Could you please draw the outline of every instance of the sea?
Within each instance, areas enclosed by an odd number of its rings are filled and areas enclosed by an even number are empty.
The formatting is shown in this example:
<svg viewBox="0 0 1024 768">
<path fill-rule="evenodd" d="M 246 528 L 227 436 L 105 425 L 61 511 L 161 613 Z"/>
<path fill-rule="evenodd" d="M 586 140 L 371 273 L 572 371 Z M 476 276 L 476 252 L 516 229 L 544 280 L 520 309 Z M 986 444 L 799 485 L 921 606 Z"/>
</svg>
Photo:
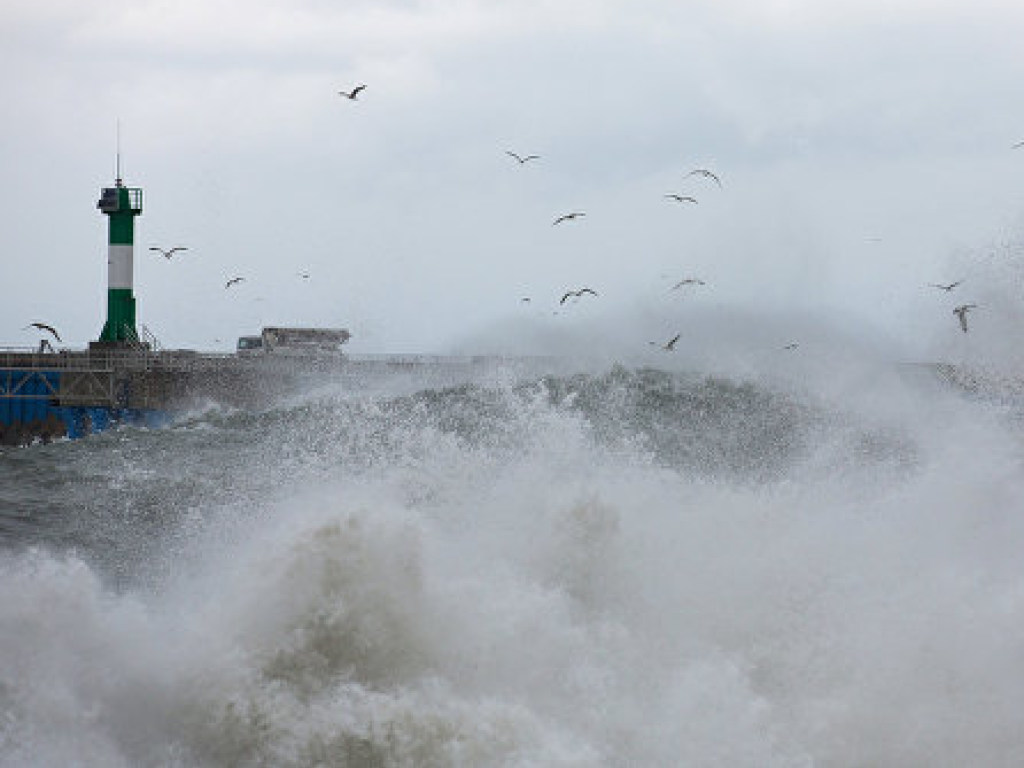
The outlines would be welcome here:
<svg viewBox="0 0 1024 768">
<path fill-rule="evenodd" d="M 463 380 L 319 381 L 316 386 L 254 411 L 203 402 L 159 429 L 120 428 L 79 440 L 0 449 L 0 766 L 788 766 L 1024 766 L 1024 399 L 1013 386 L 989 386 L 985 376 L 838 353 L 818 365 L 805 347 L 774 351 L 770 363 L 717 369 L 653 347 L 645 359 L 518 368 L 496 363 Z"/>
</svg>

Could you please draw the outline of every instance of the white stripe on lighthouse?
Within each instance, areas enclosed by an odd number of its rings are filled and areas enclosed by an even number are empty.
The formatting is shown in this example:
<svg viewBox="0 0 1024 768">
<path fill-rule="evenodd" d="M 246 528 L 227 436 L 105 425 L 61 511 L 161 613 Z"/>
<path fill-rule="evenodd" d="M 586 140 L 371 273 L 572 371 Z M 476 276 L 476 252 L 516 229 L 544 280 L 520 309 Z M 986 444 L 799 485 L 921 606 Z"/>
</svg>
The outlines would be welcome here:
<svg viewBox="0 0 1024 768">
<path fill-rule="evenodd" d="M 133 245 L 124 245 L 108 244 L 108 289 L 133 289 Z"/>
</svg>

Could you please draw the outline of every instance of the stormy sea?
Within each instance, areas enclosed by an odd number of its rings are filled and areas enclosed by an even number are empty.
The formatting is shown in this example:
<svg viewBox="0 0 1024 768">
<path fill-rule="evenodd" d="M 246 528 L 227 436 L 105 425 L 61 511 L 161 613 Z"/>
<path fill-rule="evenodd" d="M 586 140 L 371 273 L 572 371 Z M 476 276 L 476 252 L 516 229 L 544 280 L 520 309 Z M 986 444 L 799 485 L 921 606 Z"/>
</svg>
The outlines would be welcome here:
<svg viewBox="0 0 1024 768">
<path fill-rule="evenodd" d="M 801 367 L 802 348 L 778 352 L 769 364 L 714 371 L 652 348 L 648 359 L 513 373 L 500 366 L 462 382 L 366 382 L 355 388 L 332 380 L 263 409 L 244 411 L 204 403 L 160 429 L 121 428 L 79 440 L 1 449 L 0 475 L 0 766 L 1013 766 L 1024 764 L 1024 403 L 1013 386 L 991 387 L 933 366 L 844 357 Z"/>
</svg>

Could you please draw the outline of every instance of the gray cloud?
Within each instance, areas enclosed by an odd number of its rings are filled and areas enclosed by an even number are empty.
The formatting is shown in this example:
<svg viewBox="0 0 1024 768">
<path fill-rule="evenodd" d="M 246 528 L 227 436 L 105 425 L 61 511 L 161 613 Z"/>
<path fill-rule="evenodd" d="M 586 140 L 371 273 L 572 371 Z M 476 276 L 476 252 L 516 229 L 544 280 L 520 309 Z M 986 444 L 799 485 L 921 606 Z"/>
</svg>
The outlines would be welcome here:
<svg viewBox="0 0 1024 768">
<path fill-rule="evenodd" d="M 224 344 L 264 322 L 348 325 L 364 349 L 441 349 L 495 323 L 522 320 L 521 295 L 552 296 L 574 283 L 602 283 L 602 302 L 587 311 L 622 311 L 654 295 L 660 273 L 695 270 L 714 277 L 706 297 L 723 311 L 781 308 L 853 316 L 914 344 L 932 321 L 918 300 L 918 286 L 940 277 L 951 252 L 1015 233 L 1024 152 L 1008 148 L 1024 138 L 1024 108 L 1012 98 L 1024 66 L 1017 46 L 1024 13 L 991 2 L 963 18 L 953 4 L 831 5 L 829 14 L 801 3 L 621 3 L 257 3 L 96 4 L 16 10 L 6 27 L 0 98 L 15 119 L 1 126 L 10 284 L 45 284 L 45 290 L 17 291 L 0 305 L 5 343 L 31 342 L 20 329 L 31 319 L 52 319 L 78 345 L 99 333 L 105 290 L 105 222 L 93 207 L 99 187 L 111 181 L 115 121 L 120 117 L 126 182 L 146 188 L 146 207 L 138 227 L 136 292 L 144 322 L 169 344 L 204 347 Z M 148 260 L 146 245 L 187 241 L 190 259 L 170 264 Z M 725 180 L 721 191 L 684 175 L 695 166 L 713 166 Z M 517 168 L 504 153 L 509 148 L 543 155 L 541 163 Z M 681 190 L 699 197 L 687 211 L 666 204 L 664 192 Z M 553 216 L 574 208 L 588 211 L 586 220 L 552 229 Z M 223 295 L 223 276 L 245 272 L 246 291 Z M 336 96 L 359 81 L 369 85 L 357 103 Z M 295 281 L 298 269 L 310 269 L 310 281 Z"/>
</svg>

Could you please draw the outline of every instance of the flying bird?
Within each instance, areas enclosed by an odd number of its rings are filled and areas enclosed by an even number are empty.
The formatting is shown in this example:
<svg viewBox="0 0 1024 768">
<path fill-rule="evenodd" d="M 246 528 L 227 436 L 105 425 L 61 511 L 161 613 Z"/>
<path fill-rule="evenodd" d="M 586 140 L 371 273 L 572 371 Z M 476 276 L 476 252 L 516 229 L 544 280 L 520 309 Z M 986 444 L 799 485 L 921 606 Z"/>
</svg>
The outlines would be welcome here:
<svg viewBox="0 0 1024 768">
<path fill-rule="evenodd" d="M 671 287 L 670 290 L 676 290 L 686 285 L 705 285 L 704 281 L 697 278 L 686 278 L 681 280 Z"/>
<path fill-rule="evenodd" d="M 930 286 L 947 292 L 951 291 L 958 286 L 964 281 L 959 280 L 948 284 L 929 284 Z"/>
<path fill-rule="evenodd" d="M 351 100 L 356 100 L 360 92 L 367 87 L 365 84 L 361 84 L 353 88 L 350 92 L 342 91 L 337 92 L 343 96 Z"/>
<path fill-rule="evenodd" d="M 48 332 L 53 335 L 58 342 L 62 342 L 62 340 L 56 329 L 50 325 L 40 322 L 32 322 L 25 328 L 33 327 L 39 330 Z"/>
<path fill-rule="evenodd" d="M 691 196 L 686 196 L 675 193 L 667 193 L 665 197 L 681 203 L 686 202 L 697 204 L 698 200 Z"/>
<path fill-rule="evenodd" d="M 1014 149 L 1024 147 L 1024 141 L 1022 141 L 1015 144 L 1010 148 Z"/>
<path fill-rule="evenodd" d="M 587 215 L 583 212 L 571 212 L 560 216 L 554 220 L 553 225 L 557 225 L 563 222 L 573 220 L 577 218 Z"/>
<path fill-rule="evenodd" d="M 705 169 L 695 169 L 686 175 L 686 176 L 699 175 L 711 179 L 717 183 L 719 187 L 723 187 L 720 178 L 716 174 L 709 170 Z"/>
<path fill-rule="evenodd" d="M 302 279 L 309 279 L 311 275 L 307 272 L 299 272 L 295 274 Z"/>
<path fill-rule="evenodd" d="M 574 291 L 572 290 L 567 291 L 561 298 L 559 304 L 563 304 L 571 297 L 581 298 L 585 294 L 589 294 L 596 297 L 599 296 L 597 292 L 590 288 L 586 287 Z"/>
<path fill-rule="evenodd" d="M 169 260 L 175 252 L 187 250 L 187 247 L 181 246 L 176 246 L 166 250 L 156 246 L 151 246 L 149 250 L 158 252 Z"/>
<path fill-rule="evenodd" d="M 796 350 L 799 346 L 799 342 L 792 342 L 785 345 L 782 349 L 787 351 Z"/>
<path fill-rule="evenodd" d="M 233 277 L 226 282 L 224 287 L 227 289 L 246 280 L 244 277 Z"/>
<path fill-rule="evenodd" d="M 532 160 L 540 159 L 540 155 L 533 154 L 522 156 L 514 152 L 510 151 L 506 151 L 506 154 L 510 156 L 516 160 L 521 165 L 522 165 Z"/>
<path fill-rule="evenodd" d="M 661 349 L 667 351 L 674 351 L 675 346 L 681 337 L 681 332 L 664 344 L 659 344 L 653 341 L 649 342 L 650 345 L 659 347 Z"/>
<path fill-rule="evenodd" d="M 969 311 L 977 307 L 977 304 L 964 304 L 953 309 L 953 313 L 958 316 L 961 328 L 964 333 L 968 333 L 968 329 L 966 316 Z"/>
</svg>

